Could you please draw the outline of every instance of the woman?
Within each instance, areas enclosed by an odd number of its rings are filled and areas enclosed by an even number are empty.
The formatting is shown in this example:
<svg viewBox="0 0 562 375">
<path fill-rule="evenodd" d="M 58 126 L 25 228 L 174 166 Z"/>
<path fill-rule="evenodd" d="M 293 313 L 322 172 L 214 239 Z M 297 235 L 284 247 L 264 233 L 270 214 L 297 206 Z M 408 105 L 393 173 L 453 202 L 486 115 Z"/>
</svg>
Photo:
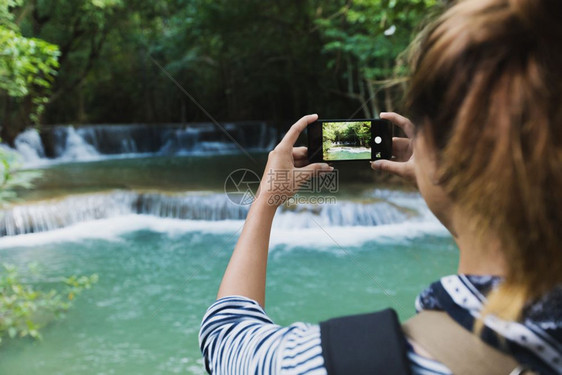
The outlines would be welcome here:
<svg viewBox="0 0 562 375">
<path fill-rule="evenodd" d="M 413 59 L 413 74 L 406 101 L 414 124 L 396 113 L 380 114 L 405 130 L 408 139 L 393 139 L 395 161 L 375 161 L 371 168 L 393 173 L 415 182 L 430 209 L 452 234 L 460 250 L 458 274 L 443 278 L 424 291 L 416 301 L 416 310 L 443 310 L 464 327 L 477 333 L 490 330 L 505 340 L 516 361 L 542 374 L 562 374 L 562 250 L 560 246 L 562 221 L 562 50 L 558 45 L 562 39 L 562 0 L 466 0 L 457 2 L 420 36 L 418 53 Z M 209 308 L 201 327 L 200 342 L 208 370 L 216 374 L 277 373 L 326 374 L 318 325 L 298 323 L 285 327 L 276 326 L 264 313 L 266 268 L 269 234 L 276 207 L 269 204 L 280 193 L 263 182 L 259 195 L 251 207 L 243 230 L 221 283 L 216 302 Z M 331 170 L 327 164 L 306 164 L 306 148 L 292 148 L 299 135 L 318 116 L 309 114 L 298 121 L 269 156 L 266 171 L 299 169 Z M 451 371 L 433 358 L 421 347 L 410 339 L 408 358 L 413 373 L 447 374 Z M 466 295 L 462 298 L 453 295 L 447 283 L 458 285 Z"/>
</svg>

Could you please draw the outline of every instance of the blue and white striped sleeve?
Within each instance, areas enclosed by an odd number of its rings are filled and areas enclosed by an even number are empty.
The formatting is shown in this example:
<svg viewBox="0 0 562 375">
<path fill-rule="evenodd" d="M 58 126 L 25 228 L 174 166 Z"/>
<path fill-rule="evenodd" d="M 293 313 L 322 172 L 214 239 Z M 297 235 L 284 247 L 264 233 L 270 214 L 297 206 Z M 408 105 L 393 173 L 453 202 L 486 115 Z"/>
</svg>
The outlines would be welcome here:
<svg viewBox="0 0 562 375">
<path fill-rule="evenodd" d="M 295 323 L 285 327 L 274 324 L 257 302 L 242 296 L 228 296 L 220 299 L 210 306 L 202 321 L 199 336 L 199 344 L 204 357 L 207 371 L 213 375 L 227 374 L 231 375 L 240 374 L 294 374 L 327 375 L 322 355 L 319 326 L 305 323 Z"/>
</svg>

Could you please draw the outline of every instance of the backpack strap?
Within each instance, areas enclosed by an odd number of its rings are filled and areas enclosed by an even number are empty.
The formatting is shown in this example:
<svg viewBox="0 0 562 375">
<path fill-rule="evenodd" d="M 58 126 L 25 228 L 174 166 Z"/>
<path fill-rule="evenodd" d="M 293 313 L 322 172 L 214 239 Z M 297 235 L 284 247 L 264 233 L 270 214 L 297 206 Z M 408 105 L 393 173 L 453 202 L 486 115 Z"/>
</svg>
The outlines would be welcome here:
<svg viewBox="0 0 562 375">
<path fill-rule="evenodd" d="M 448 367 L 454 374 L 471 375 L 485 374 L 490 375 L 515 375 L 522 374 L 529 375 L 534 374 L 518 364 L 511 356 L 498 350 L 487 344 L 453 320 L 447 313 L 439 311 L 431 311 L 423 310 L 401 326 L 406 336 L 412 339 L 414 343 L 418 344 L 438 361 Z"/>
<path fill-rule="evenodd" d="M 400 375 L 410 375 L 410 365 L 407 359 L 406 342 L 395 311 L 390 308 L 379 312 L 335 318 L 320 323 L 322 353 L 328 375 L 352 374 L 357 375 L 387 374 Z"/>
</svg>

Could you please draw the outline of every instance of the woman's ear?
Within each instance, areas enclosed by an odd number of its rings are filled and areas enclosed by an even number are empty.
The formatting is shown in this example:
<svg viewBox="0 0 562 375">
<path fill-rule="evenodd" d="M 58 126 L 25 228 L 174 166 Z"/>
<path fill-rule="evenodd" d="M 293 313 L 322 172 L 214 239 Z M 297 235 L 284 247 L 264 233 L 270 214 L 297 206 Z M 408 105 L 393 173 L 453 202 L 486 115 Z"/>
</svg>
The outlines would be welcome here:
<svg viewBox="0 0 562 375">
<path fill-rule="evenodd" d="M 432 212 L 445 227 L 454 235 L 453 222 L 453 202 L 446 192 L 443 185 L 440 180 L 440 172 L 438 158 L 438 154 L 435 148 L 430 146 L 431 142 L 428 141 L 427 133 L 424 128 L 416 134 L 414 145 L 415 159 L 415 172 L 418 188 L 427 205 Z"/>
</svg>

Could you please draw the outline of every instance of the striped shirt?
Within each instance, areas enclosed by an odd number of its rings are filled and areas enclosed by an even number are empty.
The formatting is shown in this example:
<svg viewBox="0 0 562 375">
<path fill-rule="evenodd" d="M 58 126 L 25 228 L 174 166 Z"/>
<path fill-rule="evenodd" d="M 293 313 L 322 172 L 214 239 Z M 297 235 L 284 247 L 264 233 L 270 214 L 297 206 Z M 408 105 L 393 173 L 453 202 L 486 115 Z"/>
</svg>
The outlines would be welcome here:
<svg viewBox="0 0 562 375">
<path fill-rule="evenodd" d="M 230 375 L 243 374 L 294 374 L 327 375 L 322 354 L 319 325 L 298 322 L 284 327 L 275 324 L 256 301 L 242 296 L 228 296 L 218 300 L 209 307 L 202 321 L 199 336 L 199 344 L 205 360 L 206 370 L 210 373 L 217 375 L 226 374 Z M 410 345 L 408 355 L 413 375 L 447 375 L 452 373 L 444 365 L 415 353 Z"/>
</svg>

